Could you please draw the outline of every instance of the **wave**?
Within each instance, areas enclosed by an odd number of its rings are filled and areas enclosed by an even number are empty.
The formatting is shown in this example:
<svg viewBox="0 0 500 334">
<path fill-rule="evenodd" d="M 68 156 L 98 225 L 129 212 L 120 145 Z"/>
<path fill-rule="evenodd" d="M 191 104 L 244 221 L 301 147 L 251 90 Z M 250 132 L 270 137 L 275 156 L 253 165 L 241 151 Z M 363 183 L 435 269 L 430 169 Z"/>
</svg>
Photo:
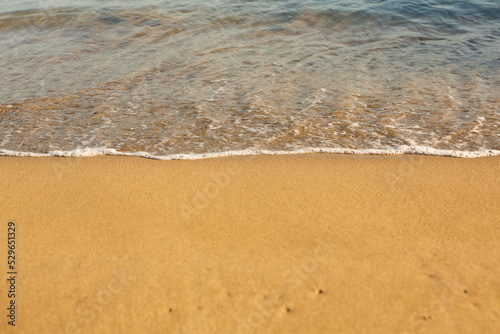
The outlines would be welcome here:
<svg viewBox="0 0 500 334">
<path fill-rule="evenodd" d="M 493 156 L 500 156 L 500 150 L 485 150 L 471 151 L 443 150 L 425 146 L 401 146 L 391 149 L 362 149 L 340 148 L 306 148 L 289 151 L 249 150 L 230 151 L 195 154 L 188 153 L 182 154 L 156 155 L 145 152 L 123 152 L 108 148 L 90 148 L 76 149 L 68 151 L 51 151 L 44 153 L 25 152 L 0 149 L 0 156 L 21 157 L 90 157 L 106 155 L 113 156 L 119 156 L 140 157 L 158 160 L 194 160 L 223 157 L 238 156 L 273 155 L 285 155 L 302 154 L 319 153 L 342 154 L 365 155 L 400 155 L 404 154 L 453 157 L 458 158 L 475 158 Z"/>
</svg>

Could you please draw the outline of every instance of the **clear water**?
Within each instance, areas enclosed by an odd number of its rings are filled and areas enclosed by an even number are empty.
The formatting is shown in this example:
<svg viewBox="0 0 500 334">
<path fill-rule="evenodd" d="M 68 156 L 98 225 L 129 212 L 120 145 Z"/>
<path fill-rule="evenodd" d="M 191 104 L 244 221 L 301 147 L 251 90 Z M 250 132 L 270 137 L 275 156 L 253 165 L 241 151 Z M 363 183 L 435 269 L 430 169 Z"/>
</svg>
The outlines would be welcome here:
<svg viewBox="0 0 500 334">
<path fill-rule="evenodd" d="M 0 152 L 41 153 L 78 150 L 125 153 L 142 152 L 149 155 L 200 154 L 241 151 L 348 150 L 396 151 L 400 148 L 425 148 L 424 153 L 435 154 L 442 151 L 498 154 L 500 147 L 500 0 L 377 0 L 325 1 L 262 0 L 246 1 L 224 0 L 158 1 L 154 0 L 20 1 L 0 0 Z"/>
</svg>

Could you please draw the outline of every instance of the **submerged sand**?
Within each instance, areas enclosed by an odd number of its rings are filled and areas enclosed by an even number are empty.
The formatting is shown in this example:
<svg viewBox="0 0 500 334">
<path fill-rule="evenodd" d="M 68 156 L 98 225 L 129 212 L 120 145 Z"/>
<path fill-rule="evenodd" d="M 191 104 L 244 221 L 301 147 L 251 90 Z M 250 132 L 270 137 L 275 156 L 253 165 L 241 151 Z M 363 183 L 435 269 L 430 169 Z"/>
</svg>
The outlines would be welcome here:
<svg viewBox="0 0 500 334">
<path fill-rule="evenodd" d="M 61 158 L 0 158 L 0 200 L 1 244 L 6 245 L 8 221 L 16 222 L 17 254 L 16 328 L 7 325 L 7 294 L 2 283 L 0 333 L 282 333 L 500 333 L 500 157 L 465 159 L 424 156 L 365 156 L 312 154 L 308 155 L 240 157 L 187 161 L 162 161 L 125 157 Z M 5 245 L 3 262 L 2 271 L 7 272 Z"/>
</svg>

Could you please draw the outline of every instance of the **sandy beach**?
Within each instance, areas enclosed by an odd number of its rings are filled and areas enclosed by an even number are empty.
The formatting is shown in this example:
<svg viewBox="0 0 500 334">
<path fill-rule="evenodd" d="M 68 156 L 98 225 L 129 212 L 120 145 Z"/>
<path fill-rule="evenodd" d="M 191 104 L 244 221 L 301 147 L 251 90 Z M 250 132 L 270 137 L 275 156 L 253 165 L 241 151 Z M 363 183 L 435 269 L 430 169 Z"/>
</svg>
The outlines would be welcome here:
<svg viewBox="0 0 500 334">
<path fill-rule="evenodd" d="M 236 157 L 187 161 L 161 161 L 128 157 L 56 158 L 0 158 L 0 209 L 2 256 L 1 333 L 408 333 L 500 333 L 500 157 L 465 159 L 427 156 L 307 155 Z M 7 227 L 9 222 L 16 223 L 15 328 L 8 325 Z"/>
</svg>

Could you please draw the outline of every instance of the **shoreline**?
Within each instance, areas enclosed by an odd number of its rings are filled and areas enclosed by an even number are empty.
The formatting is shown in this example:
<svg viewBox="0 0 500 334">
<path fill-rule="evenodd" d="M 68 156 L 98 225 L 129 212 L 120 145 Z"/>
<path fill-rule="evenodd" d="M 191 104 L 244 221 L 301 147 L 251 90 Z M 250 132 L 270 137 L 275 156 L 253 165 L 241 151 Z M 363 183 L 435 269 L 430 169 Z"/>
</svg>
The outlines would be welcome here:
<svg viewBox="0 0 500 334">
<path fill-rule="evenodd" d="M 16 222 L 18 259 L 16 327 L 11 329 L 3 319 L 0 331 L 79 333 L 261 333 L 380 332 L 413 333 L 472 332 L 495 333 L 500 331 L 500 247 L 500 156 L 470 159 L 417 155 L 297 154 L 291 155 L 228 157 L 216 159 L 163 161 L 133 157 L 105 156 L 78 158 L 38 157 L 0 157 L 0 215 L 4 231 L 0 236 L 1 243 L 6 242 L 8 221 Z M 7 294 L 1 294 L 0 307 L 8 307 Z"/>
<path fill-rule="evenodd" d="M 367 155 L 413 155 L 438 156 L 464 158 L 476 158 L 496 156 L 500 156 L 500 150 L 486 149 L 471 151 L 453 150 L 437 149 L 426 146 L 411 146 L 404 145 L 388 149 L 363 149 L 341 148 L 305 148 L 287 151 L 280 151 L 248 149 L 243 150 L 203 153 L 184 153 L 161 155 L 157 155 L 146 152 L 124 152 L 110 148 L 88 148 L 65 151 L 58 150 L 45 153 L 38 153 L 0 149 L 0 156 L 13 157 L 82 157 L 115 156 L 140 157 L 157 160 L 196 160 L 216 158 L 231 157 L 268 156 L 317 154 Z"/>
</svg>

